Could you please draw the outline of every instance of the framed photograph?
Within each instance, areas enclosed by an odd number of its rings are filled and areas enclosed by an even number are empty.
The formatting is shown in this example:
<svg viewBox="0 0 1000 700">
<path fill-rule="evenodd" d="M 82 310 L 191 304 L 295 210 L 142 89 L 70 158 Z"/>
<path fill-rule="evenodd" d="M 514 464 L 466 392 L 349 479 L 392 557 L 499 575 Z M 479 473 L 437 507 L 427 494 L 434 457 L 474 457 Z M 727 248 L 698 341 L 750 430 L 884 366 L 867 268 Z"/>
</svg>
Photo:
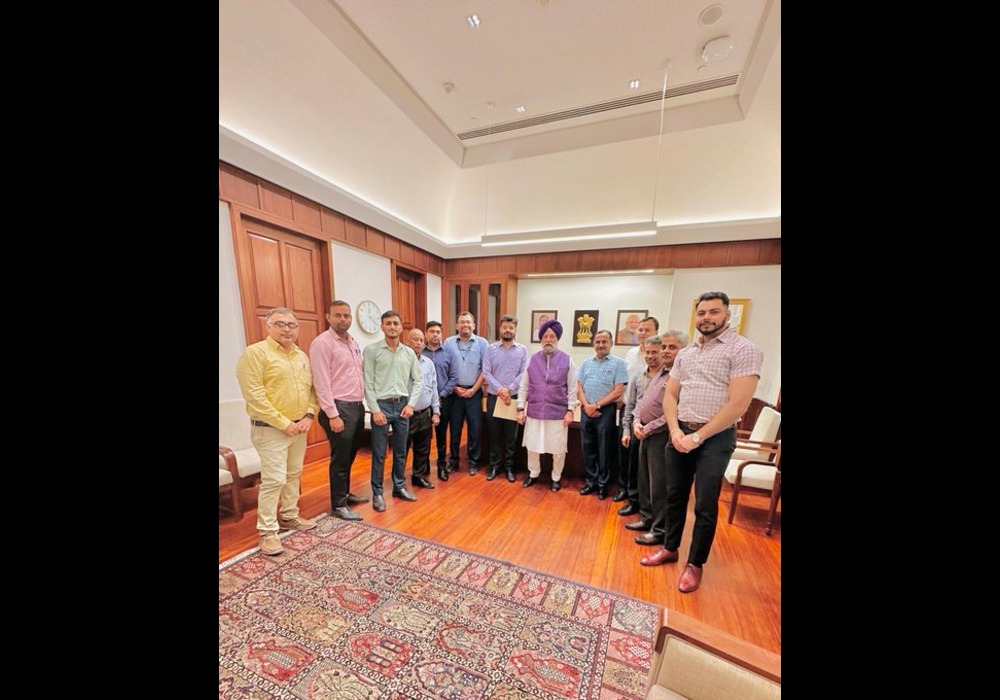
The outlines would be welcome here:
<svg viewBox="0 0 1000 700">
<path fill-rule="evenodd" d="M 573 327 L 572 346 L 592 346 L 593 336 L 599 329 L 599 311 L 595 309 L 589 310 L 575 310 L 573 320 Z"/>
<path fill-rule="evenodd" d="M 740 299 L 730 298 L 730 304 L 729 308 L 731 312 L 730 327 L 736 331 L 739 335 L 744 335 L 750 306 L 750 299 L 746 298 Z M 693 343 L 696 339 L 696 318 L 697 298 L 692 303 L 692 309 L 689 333 L 690 338 Z"/>
<path fill-rule="evenodd" d="M 637 334 L 637 330 L 640 320 L 648 316 L 648 309 L 642 310 L 620 310 L 617 312 L 616 333 L 614 345 L 636 346 L 640 343 Z"/>
<path fill-rule="evenodd" d="M 531 315 L 531 343 L 540 343 L 539 332 L 540 325 L 545 322 L 553 319 L 558 320 L 558 310 L 532 310 Z"/>
</svg>

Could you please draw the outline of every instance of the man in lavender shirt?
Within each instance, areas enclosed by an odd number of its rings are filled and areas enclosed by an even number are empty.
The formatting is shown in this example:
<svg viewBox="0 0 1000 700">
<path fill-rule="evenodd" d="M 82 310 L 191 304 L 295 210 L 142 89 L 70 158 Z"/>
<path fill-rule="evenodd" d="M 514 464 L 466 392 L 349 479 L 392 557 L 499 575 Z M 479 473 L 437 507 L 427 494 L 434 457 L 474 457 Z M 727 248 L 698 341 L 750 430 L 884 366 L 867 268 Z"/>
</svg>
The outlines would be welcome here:
<svg viewBox="0 0 1000 700">
<path fill-rule="evenodd" d="M 483 373 L 487 387 L 487 410 L 486 417 L 490 440 L 490 464 L 486 479 L 493 480 L 501 466 L 506 470 L 507 482 L 515 482 L 515 453 L 517 446 L 518 423 L 514 420 L 494 417 L 494 411 L 498 400 L 509 406 L 512 399 L 517 400 L 520 379 L 527 366 L 528 354 L 526 346 L 514 341 L 518 322 L 517 316 L 503 315 L 500 319 L 500 340 L 488 346 L 483 362 Z"/>
<path fill-rule="evenodd" d="M 361 351 L 355 339 L 348 331 L 352 323 L 351 307 L 346 301 L 333 300 L 326 317 L 330 326 L 327 330 L 314 338 L 309 349 L 314 385 L 320 404 L 319 422 L 323 428 L 330 444 L 329 481 L 332 515 L 347 520 L 361 520 L 362 516 L 350 510 L 348 506 L 368 502 L 368 498 L 355 496 L 349 493 L 351 469 L 361 442 L 364 426 L 364 393 Z"/>
</svg>

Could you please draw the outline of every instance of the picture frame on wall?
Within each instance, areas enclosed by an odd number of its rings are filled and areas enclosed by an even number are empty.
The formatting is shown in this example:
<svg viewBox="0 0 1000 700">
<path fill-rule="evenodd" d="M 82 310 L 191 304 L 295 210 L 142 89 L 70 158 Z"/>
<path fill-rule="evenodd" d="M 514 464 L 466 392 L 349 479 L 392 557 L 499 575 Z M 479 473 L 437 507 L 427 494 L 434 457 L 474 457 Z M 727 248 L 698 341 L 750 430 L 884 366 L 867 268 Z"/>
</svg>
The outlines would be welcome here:
<svg viewBox="0 0 1000 700">
<path fill-rule="evenodd" d="M 591 346 L 593 341 L 593 336 L 599 329 L 599 310 L 595 309 L 579 310 L 574 311 L 573 320 L 573 327 L 572 346 Z"/>
<path fill-rule="evenodd" d="M 632 346 L 636 346 L 640 343 L 636 332 L 640 321 L 648 316 L 648 309 L 641 310 L 635 309 L 627 310 L 618 310 L 616 325 L 615 345 Z"/>
<path fill-rule="evenodd" d="M 541 324 L 549 320 L 558 320 L 558 310 L 531 310 L 531 343 L 540 343 L 539 332 L 539 328 Z"/>
<path fill-rule="evenodd" d="M 747 298 L 741 298 L 739 299 L 731 298 L 729 308 L 731 312 L 730 324 L 730 328 L 734 329 L 739 335 L 745 335 L 745 332 L 751 299 Z M 689 333 L 692 343 L 696 338 L 697 329 L 696 326 L 696 321 L 697 299 L 692 301 L 692 309 Z"/>
</svg>

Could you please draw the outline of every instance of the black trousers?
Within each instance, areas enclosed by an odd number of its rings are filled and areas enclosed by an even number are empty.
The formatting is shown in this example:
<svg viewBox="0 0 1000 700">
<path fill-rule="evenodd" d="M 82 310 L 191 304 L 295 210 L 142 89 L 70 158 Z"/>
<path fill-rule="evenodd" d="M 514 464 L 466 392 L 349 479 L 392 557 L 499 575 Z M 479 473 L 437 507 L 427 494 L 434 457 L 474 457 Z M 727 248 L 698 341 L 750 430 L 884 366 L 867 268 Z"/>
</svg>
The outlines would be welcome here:
<svg viewBox="0 0 1000 700">
<path fill-rule="evenodd" d="M 437 467 L 445 467 L 447 464 L 448 443 L 447 438 L 453 404 L 454 394 L 449 394 L 448 396 L 440 398 L 440 422 L 434 429 L 437 451 Z"/>
<path fill-rule="evenodd" d="M 591 418 L 581 411 L 580 422 L 581 446 L 585 470 L 585 485 L 606 488 L 610 480 L 611 472 L 617 461 L 617 449 L 615 443 L 617 428 L 615 424 L 616 410 L 605 406 L 598 418 Z"/>
<path fill-rule="evenodd" d="M 361 401 L 351 402 L 335 400 L 338 412 L 344 423 L 344 430 L 338 434 L 332 431 L 329 418 L 324 411 L 320 410 L 318 419 L 327 436 L 331 451 L 329 465 L 329 480 L 331 507 L 336 508 L 347 506 L 346 500 L 350 486 L 350 472 L 361 442 L 364 426 L 364 406 Z"/>
<path fill-rule="evenodd" d="M 670 550 L 678 550 L 686 519 L 688 501 L 693 481 L 695 496 L 695 521 L 687 562 L 700 567 L 707 561 L 714 538 L 718 515 L 718 502 L 723 477 L 736 444 L 736 428 L 729 428 L 703 441 L 701 446 L 688 453 L 678 452 L 669 441 L 665 450 L 666 464 L 667 511 L 664 547 Z M 681 427 L 686 434 L 693 432 Z"/>
<path fill-rule="evenodd" d="M 487 395 L 487 412 L 486 419 L 488 424 L 490 445 L 489 466 L 498 470 L 515 471 L 515 454 L 518 443 L 518 430 L 521 426 L 515 421 L 494 417 L 493 412 L 498 399 L 498 395 Z M 516 396 L 512 396 L 512 401 L 516 401 Z"/>
<path fill-rule="evenodd" d="M 409 418 L 409 430 L 407 438 L 407 453 L 412 449 L 413 455 L 411 474 L 411 480 L 420 477 L 427 477 L 430 472 L 430 465 L 429 458 L 431 443 L 431 429 L 432 407 L 427 408 L 415 413 Z"/>
<path fill-rule="evenodd" d="M 652 521 L 650 532 L 664 536 L 667 509 L 666 466 L 665 451 L 669 436 L 666 431 L 648 436 L 641 441 L 633 439 L 639 446 L 638 487 L 638 502 L 641 519 Z"/>
<path fill-rule="evenodd" d="M 477 466 L 480 455 L 480 436 L 482 412 L 482 388 L 471 397 L 465 398 L 458 396 L 453 396 L 453 402 L 450 414 L 451 431 L 449 464 L 457 468 L 459 464 L 461 438 L 463 422 L 468 426 L 467 435 L 467 454 L 470 467 Z"/>
</svg>

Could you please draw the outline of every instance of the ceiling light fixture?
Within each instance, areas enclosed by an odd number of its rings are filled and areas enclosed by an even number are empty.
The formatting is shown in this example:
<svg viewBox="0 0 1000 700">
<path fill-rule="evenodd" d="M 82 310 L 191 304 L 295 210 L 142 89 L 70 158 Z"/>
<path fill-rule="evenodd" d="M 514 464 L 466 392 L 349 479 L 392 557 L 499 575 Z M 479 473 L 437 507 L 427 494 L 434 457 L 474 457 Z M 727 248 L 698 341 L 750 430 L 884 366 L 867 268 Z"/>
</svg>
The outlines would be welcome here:
<svg viewBox="0 0 1000 700">
<path fill-rule="evenodd" d="M 630 81 L 630 86 L 629 84 L 630 89 L 634 90 L 638 89 L 640 85 L 640 81 L 638 79 L 634 79 Z"/>
<path fill-rule="evenodd" d="M 524 106 L 520 105 L 515 108 L 516 112 L 520 113 L 524 113 L 526 110 Z"/>
<path fill-rule="evenodd" d="M 578 241 L 654 236 L 657 234 L 655 222 L 644 221 L 631 223 L 524 232 L 493 234 L 483 234 L 481 241 L 481 247 L 490 247 Z"/>
<path fill-rule="evenodd" d="M 733 48 L 733 41 L 731 37 L 727 36 L 722 36 L 707 42 L 703 48 L 701 59 L 706 63 L 724 60 L 728 58 Z"/>
<path fill-rule="evenodd" d="M 467 23 L 471 29 L 476 29 L 480 24 L 480 19 L 477 14 L 472 14 L 466 18 Z"/>
<path fill-rule="evenodd" d="M 641 270 L 625 270 L 603 271 L 591 271 L 551 273 L 527 273 L 522 276 L 530 278 L 565 277 L 582 277 L 615 275 L 613 276 L 644 274 L 652 274 L 656 271 L 653 269 L 645 269 Z"/>
</svg>

